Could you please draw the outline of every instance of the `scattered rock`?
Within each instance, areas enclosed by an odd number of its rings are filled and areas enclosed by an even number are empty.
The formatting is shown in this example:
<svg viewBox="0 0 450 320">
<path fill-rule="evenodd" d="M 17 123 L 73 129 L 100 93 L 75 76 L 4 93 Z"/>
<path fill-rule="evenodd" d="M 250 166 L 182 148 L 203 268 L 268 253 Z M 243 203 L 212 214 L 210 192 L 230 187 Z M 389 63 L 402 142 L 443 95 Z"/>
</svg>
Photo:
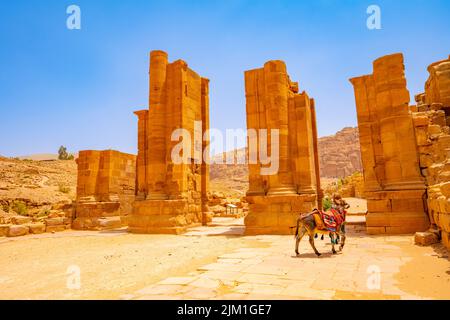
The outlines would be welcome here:
<svg viewBox="0 0 450 320">
<path fill-rule="evenodd" d="M 111 229 L 120 228 L 121 226 L 121 221 L 120 216 L 118 216 L 114 217 L 100 218 L 98 221 L 99 225 L 101 229 Z"/>
<path fill-rule="evenodd" d="M 428 232 L 417 232 L 415 235 L 415 245 L 428 246 L 439 242 L 439 239 L 436 233 L 430 232 L 426 231 Z"/>
</svg>

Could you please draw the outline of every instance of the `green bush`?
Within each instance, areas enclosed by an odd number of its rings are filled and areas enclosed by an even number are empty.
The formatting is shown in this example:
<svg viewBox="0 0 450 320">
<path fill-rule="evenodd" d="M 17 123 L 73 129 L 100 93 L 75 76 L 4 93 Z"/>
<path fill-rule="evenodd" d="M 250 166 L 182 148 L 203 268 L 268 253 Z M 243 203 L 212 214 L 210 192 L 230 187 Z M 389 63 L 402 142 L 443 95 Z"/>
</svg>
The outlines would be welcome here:
<svg viewBox="0 0 450 320">
<path fill-rule="evenodd" d="M 12 210 L 18 214 L 23 216 L 27 216 L 28 214 L 28 209 L 26 203 L 25 203 L 22 201 L 14 201 L 13 205 L 12 206 Z"/>
<path fill-rule="evenodd" d="M 332 202 L 329 197 L 325 197 L 322 202 L 323 206 L 323 210 L 326 211 L 330 210 L 332 206 Z"/>
</svg>

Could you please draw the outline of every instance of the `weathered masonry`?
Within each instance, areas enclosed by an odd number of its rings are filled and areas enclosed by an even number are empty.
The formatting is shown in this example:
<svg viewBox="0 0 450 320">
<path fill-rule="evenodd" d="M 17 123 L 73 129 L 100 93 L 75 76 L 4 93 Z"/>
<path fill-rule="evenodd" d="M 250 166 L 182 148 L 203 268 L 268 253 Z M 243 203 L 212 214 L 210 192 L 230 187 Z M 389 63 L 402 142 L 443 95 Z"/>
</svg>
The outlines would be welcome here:
<svg viewBox="0 0 450 320">
<path fill-rule="evenodd" d="M 367 230 L 369 234 L 390 233 L 408 233 L 426 230 L 429 226 L 426 204 L 426 182 L 421 173 L 416 135 L 411 109 L 409 105 L 410 96 L 406 86 L 403 58 L 403 54 L 393 54 L 376 59 L 373 64 L 373 74 L 354 78 L 350 80 L 354 87 L 357 111 L 366 195 L 368 203 Z"/>
<path fill-rule="evenodd" d="M 209 181 L 209 169 L 203 158 L 203 153 L 209 142 L 209 137 L 202 138 L 209 127 L 209 80 L 200 76 L 188 67 L 187 63 L 181 60 L 169 63 L 167 53 L 160 51 L 152 51 L 150 55 L 150 76 L 149 109 L 135 112 L 138 118 L 138 141 L 136 197 L 133 207 L 133 212 L 129 221 L 129 231 L 136 233 L 183 233 L 187 227 L 206 222 L 208 209 L 207 202 L 207 194 Z M 173 148 L 178 142 L 171 139 L 173 131 L 181 128 L 186 129 L 194 140 L 195 135 L 200 135 L 196 140 L 202 143 L 191 143 L 191 157 L 187 163 L 175 163 L 171 156 Z"/>
<path fill-rule="evenodd" d="M 268 175 L 262 175 L 260 170 L 266 166 L 261 163 L 261 145 L 249 140 L 249 158 L 258 159 L 257 163 L 249 163 L 249 189 L 247 193 L 247 199 L 249 203 L 249 213 L 245 220 L 246 234 L 289 234 L 290 227 L 294 225 L 299 213 L 310 211 L 321 203 L 320 195 L 319 164 L 317 150 L 317 135 L 314 102 L 306 92 L 299 93 L 298 83 L 290 81 L 284 61 L 275 60 L 265 63 L 265 67 L 245 72 L 245 81 L 247 124 L 247 129 L 267 129 L 267 141 L 268 155 L 272 154 L 271 145 L 271 129 L 279 130 L 279 169 L 276 174 Z"/>
<path fill-rule="evenodd" d="M 115 228 L 127 225 L 135 194 L 135 182 L 136 156 L 112 150 L 99 151 L 91 150 L 79 151 L 79 156 L 77 160 L 78 170 L 77 187 L 76 216 L 72 225 L 74 229 L 89 229 L 94 230 Z"/>
</svg>

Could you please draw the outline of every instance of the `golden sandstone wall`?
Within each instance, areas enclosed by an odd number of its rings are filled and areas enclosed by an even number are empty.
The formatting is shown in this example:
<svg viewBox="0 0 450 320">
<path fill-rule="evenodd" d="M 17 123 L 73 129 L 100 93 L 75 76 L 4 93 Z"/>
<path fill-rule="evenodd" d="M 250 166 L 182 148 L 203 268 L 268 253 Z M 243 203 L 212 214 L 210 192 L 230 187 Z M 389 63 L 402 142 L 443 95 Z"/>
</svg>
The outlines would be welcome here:
<svg viewBox="0 0 450 320">
<path fill-rule="evenodd" d="M 299 212 L 309 212 L 318 205 L 318 190 L 320 190 L 318 157 L 317 152 L 317 134 L 315 118 L 314 100 L 309 97 L 306 92 L 298 93 L 298 83 L 290 81 L 284 61 L 268 61 L 263 68 L 247 71 L 245 73 L 246 108 L 248 129 L 267 129 L 269 134 L 267 155 L 271 156 L 270 143 L 270 129 L 279 129 L 279 169 L 277 174 L 267 175 L 261 175 L 261 168 L 266 167 L 259 162 L 255 163 L 249 163 L 249 189 L 246 197 L 249 204 L 249 213 L 245 220 L 246 234 L 289 234 L 289 227 L 294 226 Z M 249 158 L 259 158 L 261 144 L 254 148 L 255 144 L 249 137 Z"/>
<path fill-rule="evenodd" d="M 76 217 L 73 223 L 73 229 L 105 229 L 119 227 L 127 224 L 127 218 L 130 213 L 135 194 L 135 180 L 136 156 L 112 150 L 98 151 L 88 150 L 79 152 L 79 156 L 77 160 L 78 170 L 77 188 Z"/>
<path fill-rule="evenodd" d="M 425 93 L 415 96 L 417 105 L 412 107 L 414 124 L 415 128 L 420 162 L 421 171 L 427 182 L 428 206 L 428 210 L 429 216 L 432 226 L 431 230 L 439 230 L 443 244 L 450 249 L 450 134 L 449 130 L 450 120 L 450 56 L 449 59 L 437 62 L 432 64 L 428 67 L 429 77 L 425 85 Z"/>
<path fill-rule="evenodd" d="M 138 117 L 137 193 L 129 223 L 129 231 L 136 233 L 180 233 L 185 231 L 188 226 L 207 222 L 207 197 L 209 173 L 208 166 L 202 159 L 203 155 L 202 151 L 208 145 L 209 137 L 203 141 L 202 136 L 209 127 L 209 80 L 201 77 L 188 67 L 187 63 L 181 60 L 169 63 L 167 53 L 160 51 L 152 51 L 150 55 L 150 78 L 149 109 L 135 112 Z M 171 156 L 172 150 L 180 142 L 170 139 L 175 129 L 185 128 L 190 134 L 193 140 L 196 135 L 197 141 L 191 144 L 191 156 L 188 163 L 175 163 Z"/>
<path fill-rule="evenodd" d="M 407 233 L 425 230 L 430 226 L 425 205 L 426 201 L 425 182 L 420 172 L 418 151 L 412 118 L 412 114 L 409 107 L 410 98 L 405 79 L 403 58 L 402 54 L 393 54 L 375 60 L 373 64 L 373 74 L 354 78 L 350 80 L 354 87 L 357 111 L 366 195 L 368 203 L 367 230 L 369 234 L 398 233 Z"/>
</svg>

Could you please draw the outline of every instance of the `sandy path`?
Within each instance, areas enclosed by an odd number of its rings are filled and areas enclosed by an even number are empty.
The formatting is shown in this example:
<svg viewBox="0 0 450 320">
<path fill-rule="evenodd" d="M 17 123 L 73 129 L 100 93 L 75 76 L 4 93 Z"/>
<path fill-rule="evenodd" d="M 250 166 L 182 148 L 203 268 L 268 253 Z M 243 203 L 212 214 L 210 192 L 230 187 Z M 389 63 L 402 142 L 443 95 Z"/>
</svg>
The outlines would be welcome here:
<svg viewBox="0 0 450 320">
<path fill-rule="evenodd" d="M 261 242 L 240 237 L 212 236 L 207 237 L 159 235 L 136 235 L 121 233 L 114 234 L 94 233 L 90 236 L 81 236 L 68 233 L 66 237 L 63 233 L 50 236 L 24 239 L 17 241 L 4 241 L 0 243 L 0 299 L 116 299 L 125 294 L 170 276 L 180 275 L 195 271 L 197 267 L 214 261 L 219 254 L 228 253 L 238 248 L 250 247 L 261 247 Z M 78 266 L 81 272 L 81 288 L 77 290 L 67 289 L 68 267 L 73 265 Z"/>
</svg>

